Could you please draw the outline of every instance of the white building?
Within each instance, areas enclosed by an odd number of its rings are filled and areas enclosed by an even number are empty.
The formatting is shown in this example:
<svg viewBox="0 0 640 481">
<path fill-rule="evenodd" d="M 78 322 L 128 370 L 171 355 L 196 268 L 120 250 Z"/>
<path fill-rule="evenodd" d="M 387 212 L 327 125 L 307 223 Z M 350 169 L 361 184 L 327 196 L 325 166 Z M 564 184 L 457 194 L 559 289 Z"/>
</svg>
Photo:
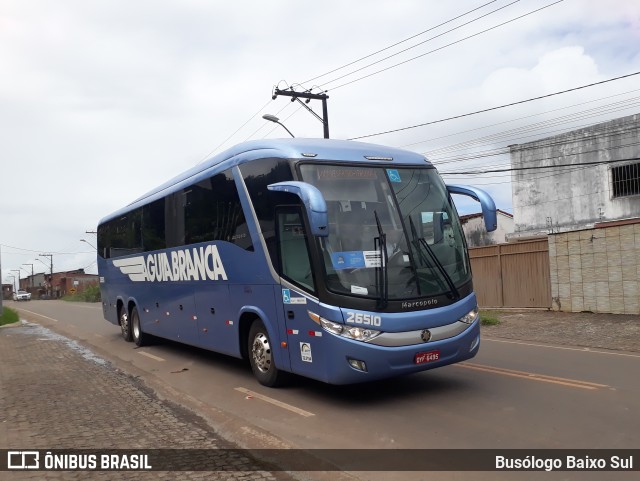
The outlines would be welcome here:
<svg viewBox="0 0 640 481">
<path fill-rule="evenodd" d="M 515 230 L 509 240 L 548 234 L 550 283 L 553 310 L 580 312 L 584 311 L 626 314 L 640 314 L 640 113 L 529 143 L 511 146 L 512 187 Z"/>
<path fill-rule="evenodd" d="M 631 218 L 640 217 L 640 113 L 533 142 L 511 146 L 512 192 L 515 227 L 514 237 L 563 232 L 593 227 L 596 223 Z"/>
<path fill-rule="evenodd" d="M 478 213 L 460 216 L 462 227 L 469 247 L 476 247 L 502 243 L 507 242 L 507 235 L 514 231 L 514 222 L 513 215 L 499 209 L 497 211 L 497 229 L 489 233 L 486 229 L 482 213 Z"/>
</svg>

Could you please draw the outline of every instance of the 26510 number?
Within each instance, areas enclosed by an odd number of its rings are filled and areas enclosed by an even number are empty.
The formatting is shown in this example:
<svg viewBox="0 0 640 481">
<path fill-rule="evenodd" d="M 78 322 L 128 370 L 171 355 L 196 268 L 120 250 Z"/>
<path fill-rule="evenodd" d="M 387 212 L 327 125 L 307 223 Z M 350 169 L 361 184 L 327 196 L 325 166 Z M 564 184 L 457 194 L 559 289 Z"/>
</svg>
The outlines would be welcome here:
<svg viewBox="0 0 640 481">
<path fill-rule="evenodd" d="M 347 317 L 346 321 L 347 323 L 378 327 L 381 326 L 381 316 L 369 314 L 358 312 L 347 312 Z"/>
</svg>

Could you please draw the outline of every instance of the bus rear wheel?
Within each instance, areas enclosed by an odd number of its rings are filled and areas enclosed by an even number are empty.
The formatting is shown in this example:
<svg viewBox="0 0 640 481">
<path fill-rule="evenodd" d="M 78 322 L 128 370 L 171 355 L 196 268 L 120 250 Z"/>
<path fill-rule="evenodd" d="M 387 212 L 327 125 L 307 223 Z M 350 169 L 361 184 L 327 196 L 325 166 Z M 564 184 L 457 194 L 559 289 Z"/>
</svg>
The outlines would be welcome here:
<svg viewBox="0 0 640 481">
<path fill-rule="evenodd" d="M 132 335 L 130 321 L 130 317 L 126 308 L 123 305 L 120 310 L 119 321 L 122 335 L 125 341 L 130 342 L 132 341 Z"/>
<path fill-rule="evenodd" d="M 256 319 L 251 326 L 248 339 L 248 351 L 251 367 L 254 374 L 260 384 L 270 387 L 275 387 L 282 384 L 286 375 L 276 367 L 273 355 L 273 348 L 266 329 L 262 321 Z"/>
<path fill-rule="evenodd" d="M 133 307 L 130 318 L 131 318 L 131 329 L 132 339 L 135 344 L 139 347 L 149 344 L 149 335 L 144 333 L 141 328 L 140 317 L 138 312 L 137 307 Z"/>
</svg>

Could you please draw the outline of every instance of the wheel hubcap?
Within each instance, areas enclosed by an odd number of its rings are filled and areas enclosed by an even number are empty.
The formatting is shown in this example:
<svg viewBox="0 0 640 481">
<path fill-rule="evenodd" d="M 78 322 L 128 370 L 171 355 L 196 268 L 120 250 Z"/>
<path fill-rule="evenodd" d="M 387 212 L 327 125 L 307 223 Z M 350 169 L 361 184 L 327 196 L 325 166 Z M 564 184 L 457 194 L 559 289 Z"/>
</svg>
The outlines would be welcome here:
<svg viewBox="0 0 640 481">
<path fill-rule="evenodd" d="M 255 365 L 259 371 L 265 373 L 269 371 L 272 361 L 270 344 L 267 336 L 263 333 L 258 333 L 254 339 L 252 347 L 252 357 Z"/>
<path fill-rule="evenodd" d="M 128 316 L 125 311 L 121 316 L 121 321 L 120 321 L 122 332 L 125 333 L 128 329 L 128 325 L 129 321 Z"/>
</svg>

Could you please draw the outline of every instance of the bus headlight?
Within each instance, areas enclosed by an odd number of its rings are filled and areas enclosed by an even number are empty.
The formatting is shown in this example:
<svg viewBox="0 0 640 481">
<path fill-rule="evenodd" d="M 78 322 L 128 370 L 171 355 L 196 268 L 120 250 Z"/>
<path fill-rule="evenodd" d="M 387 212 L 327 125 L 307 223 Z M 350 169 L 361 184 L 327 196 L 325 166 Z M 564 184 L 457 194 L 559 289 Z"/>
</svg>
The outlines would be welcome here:
<svg viewBox="0 0 640 481">
<path fill-rule="evenodd" d="M 312 320 L 320 325 L 325 331 L 350 339 L 357 340 L 363 342 L 368 342 L 381 334 L 381 331 L 365 328 L 348 326 L 328 320 L 308 310 L 308 315 Z"/>
<path fill-rule="evenodd" d="M 467 324 L 471 324 L 477 320 L 479 315 L 479 312 L 477 306 L 461 318 L 458 320 L 460 321 Z"/>
<path fill-rule="evenodd" d="M 348 338 L 364 342 L 366 342 L 376 337 L 382 333 L 376 330 L 366 328 L 356 327 L 347 327 L 341 335 Z"/>
<path fill-rule="evenodd" d="M 323 329 L 334 334 L 340 335 L 343 331 L 345 326 L 341 324 L 330 321 L 321 317 L 320 318 L 320 324 Z"/>
</svg>

